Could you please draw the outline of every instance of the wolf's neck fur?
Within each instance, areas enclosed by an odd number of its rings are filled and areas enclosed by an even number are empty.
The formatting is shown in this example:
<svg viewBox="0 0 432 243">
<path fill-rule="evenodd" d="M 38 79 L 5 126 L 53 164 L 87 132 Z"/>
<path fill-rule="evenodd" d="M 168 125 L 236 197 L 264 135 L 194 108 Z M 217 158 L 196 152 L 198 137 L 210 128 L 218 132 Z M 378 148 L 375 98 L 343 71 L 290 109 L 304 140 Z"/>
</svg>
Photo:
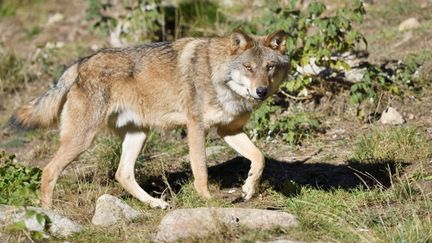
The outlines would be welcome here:
<svg viewBox="0 0 432 243">
<path fill-rule="evenodd" d="M 252 99 L 248 99 L 238 94 L 231 88 L 228 85 L 225 81 L 225 75 L 227 71 L 227 68 L 225 64 L 219 64 L 216 68 L 212 74 L 212 82 L 215 87 L 217 99 L 223 110 L 229 114 L 234 116 L 239 115 L 245 113 L 249 113 L 253 111 L 253 109 L 259 106 L 260 102 Z"/>
</svg>

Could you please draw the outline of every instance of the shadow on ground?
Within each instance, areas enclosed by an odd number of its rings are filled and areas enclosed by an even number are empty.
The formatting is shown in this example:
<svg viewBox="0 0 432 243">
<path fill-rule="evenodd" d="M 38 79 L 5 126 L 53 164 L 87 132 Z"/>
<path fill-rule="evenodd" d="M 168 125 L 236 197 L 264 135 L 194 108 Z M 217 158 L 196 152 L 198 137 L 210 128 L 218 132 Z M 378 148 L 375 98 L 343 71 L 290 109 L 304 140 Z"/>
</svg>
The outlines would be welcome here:
<svg viewBox="0 0 432 243">
<path fill-rule="evenodd" d="M 391 175 L 395 173 L 397 168 L 405 166 L 407 164 L 392 161 L 364 164 L 352 162 L 347 164 L 338 165 L 323 162 L 319 163 L 307 163 L 283 161 L 267 158 L 266 165 L 261 182 L 267 183 L 275 190 L 282 193 L 287 196 L 295 194 L 297 186 L 307 186 L 323 190 L 331 190 L 338 188 L 348 190 L 362 186 L 363 188 L 381 187 L 388 188 L 391 184 Z M 209 179 L 220 183 L 222 189 L 226 188 L 241 187 L 247 176 L 250 166 L 250 162 L 246 159 L 242 157 L 237 157 L 223 163 L 209 167 Z M 175 191 L 180 190 L 182 184 L 192 178 L 190 170 L 166 174 L 168 181 Z M 161 178 L 147 178 L 146 182 L 139 183 L 148 191 L 161 191 L 166 187 Z"/>
</svg>

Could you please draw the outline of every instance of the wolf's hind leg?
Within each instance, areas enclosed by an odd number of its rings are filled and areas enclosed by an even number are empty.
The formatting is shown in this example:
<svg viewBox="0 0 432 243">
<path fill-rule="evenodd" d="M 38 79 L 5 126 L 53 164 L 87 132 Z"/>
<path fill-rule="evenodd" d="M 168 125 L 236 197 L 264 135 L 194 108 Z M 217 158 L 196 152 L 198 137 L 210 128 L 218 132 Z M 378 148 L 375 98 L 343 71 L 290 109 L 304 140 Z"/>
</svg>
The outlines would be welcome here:
<svg viewBox="0 0 432 243">
<path fill-rule="evenodd" d="M 134 169 L 136 160 L 143 146 L 146 139 L 146 133 L 142 131 L 134 131 L 132 132 L 125 132 L 124 139 L 122 145 L 122 152 L 118 169 L 115 176 L 117 181 L 121 184 L 123 188 L 136 198 L 141 201 L 149 204 L 153 208 L 160 208 L 165 209 L 170 205 L 163 200 L 152 197 L 141 188 L 136 181 L 134 173 Z"/>
<path fill-rule="evenodd" d="M 91 146 L 93 140 L 98 131 L 101 120 L 95 119 L 94 114 L 98 113 L 86 105 L 86 103 L 75 99 L 74 102 L 66 102 L 65 107 L 62 113 L 62 122 L 60 134 L 60 147 L 49 164 L 47 164 L 43 170 L 41 182 L 41 206 L 46 208 L 51 207 L 54 188 L 59 176 L 66 166 Z"/>
</svg>

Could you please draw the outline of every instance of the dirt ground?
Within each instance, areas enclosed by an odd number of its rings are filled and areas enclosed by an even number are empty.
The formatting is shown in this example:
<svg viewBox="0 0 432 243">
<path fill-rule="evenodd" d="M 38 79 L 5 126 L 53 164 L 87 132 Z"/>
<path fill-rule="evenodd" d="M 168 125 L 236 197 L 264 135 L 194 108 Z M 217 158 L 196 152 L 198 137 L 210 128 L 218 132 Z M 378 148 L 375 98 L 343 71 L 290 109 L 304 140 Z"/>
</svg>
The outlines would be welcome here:
<svg viewBox="0 0 432 243">
<path fill-rule="evenodd" d="M 293 180 L 300 184 L 325 189 L 336 187 L 349 189 L 365 183 L 364 179 L 359 179 L 356 169 L 370 172 L 373 178 L 383 178 L 380 183 L 391 184 L 385 168 L 376 168 L 381 165 L 366 165 L 372 168 L 356 167 L 347 163 L 351 157 L 358 137 L 375 129 L 385 128 L 375 119 L 370 121 L 358 117 L 355 108 L 347 104 L 346 94 L 341 94 L 313 109 L 318 115 L 324 131 L 303 142 L 301 146 L 294 147 L 277 140 L 273 141 L 261 140 L 256 143 L 266 153 L 267 163 L 263 178 L 264 183 L 284 193 L 288 189 L 278 187 L 281 181 Z M 86 19 L 87 0 L 70 1 L 60 0 L 48 0 L 20 10 L 16 16 L 0 19 L 0 48 L 13 51 L 33 65 L 31 60 L 41 48 L 51 45 L 64 50 L 58 61 L 60 65 L 66 66 L 81 56 L 89 54 L 99 48 L 108 46 L 107 40 L 89 30 L 89 23 Z M 368 15 L 360 28 L 368 40 L 369 62 L 378 62 L 389 59 L 400 60 L 411 54 L 422 55 L 424 61 L 418 72 L 429 85 L 432 79 L 432 20 L 430 16 L 432 9 L 432 2 L 427 0 L 416 0 L 411 3 L 421 7 L 414 15 L 407 9 L 388 10 L 388 6 L 397 8 L 395 1 L 383 0 L 367 6 Z M 47 164 L 55 151 L 58 143 L 57 128 L 38 130 L 29 133 L 5 130 L 0 130 L 0 148 L 16 155 L 18 161 L 31 166 L 42 167 Z M 209 147 L 219 147 L 209 160 L 209 174 L 211 179 L 220 183 L 220 189 L 216 196 L 233 202 L 239 197 L 242 180 L 246 178 L 249 162 L 236 154 L 210 132 Z M 432 91 L 429 86 L 423 86 L 424 90 L 389 100 L 384 97 L 380 106 L 370 108 L 371 114 L 376 109 L 379 114 L 388 106 L 396 108 L 406 119 L 404 126 L 418 127 L 426 130 L 432 140 Z M 151 164 L 158 165 L 161 160 L 168 166 L 167 179 L 173 186 L 191 177 L 190 171 L 187 167 L 187 159 L 179 159 L 186 157 L 185 139 L 180 136 L 169 134 L 162 134 L 160 138 L 161 143 L 168 142 L 169 146 L 178 148 L 169 150 L 158 145 L 147 154 Z M 26 82 L 25 86 L 14 92 L 0 93 L 0 126 L 4 125 L 16 109 L 47 89 L 54 82 L 41 72 Z M 85 155 L 66 170 L 67 175 L 92 173 L 99 167 Z M 148 190 L 158 193 L 162 191 L 165 185 L 163 179 L 142 174 L 143 181 Z M 399 23 L 410 17 L 416 17 L 424 25 L 420 29 L 402 32 L 397 30 Z M 87 199 L 72 199 L 64 192 L 65 186 L 60 189 L 60 194 L 64 196 L 55 206 L 60 207 L 64 201 L 73 200 L 72 204 Z M 31 37 L 26 36 L 26 32 L 35 26 L 42 27 L 41 33 Z M 89 217 L 84 218 L 69 211 L 71 218 L 83 222 L 89 222 Z M 249 202 L 239 202 L 239 206 L 253 206 L 258 203 L 253 200 Z M 335 9 L 340 5 L 330 1 L 326 1 L 331 8 Z M 82 206 L 90 213 L 94 206 Z M 54 19 L 55 14 L 61 14 L 60 19 Z M 92 197 L 89 192 L 81 197 Z M 371 180 L 366 182 L 372 184 L 377 181 Z M 305 102 L 304 107 L 313 106 Z M 269 204 L 268 208 L 279 207 Z M 125 195 L 119 189 L 118 194 Z M 236 177 L 231 175 L 235 171 Z"/>
</svg>

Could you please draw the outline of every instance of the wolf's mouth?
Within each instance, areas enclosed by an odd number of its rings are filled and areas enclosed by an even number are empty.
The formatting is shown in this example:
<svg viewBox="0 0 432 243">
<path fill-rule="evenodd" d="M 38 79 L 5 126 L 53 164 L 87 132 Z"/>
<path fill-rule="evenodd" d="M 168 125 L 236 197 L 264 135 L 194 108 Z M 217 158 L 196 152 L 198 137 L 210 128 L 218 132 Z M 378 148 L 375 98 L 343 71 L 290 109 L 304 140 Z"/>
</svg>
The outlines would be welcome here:
<svg viewBox="0 0 432 243">
<path fill-rule="evenodd" d="M 267 97 L 268 96 L 264 97 L 257 97 L 253 96 L 248 88 L 247 87 L 248 99 L 252 99 L 258 101 L 262 101 L 266 99 Z"/>
</svg>

